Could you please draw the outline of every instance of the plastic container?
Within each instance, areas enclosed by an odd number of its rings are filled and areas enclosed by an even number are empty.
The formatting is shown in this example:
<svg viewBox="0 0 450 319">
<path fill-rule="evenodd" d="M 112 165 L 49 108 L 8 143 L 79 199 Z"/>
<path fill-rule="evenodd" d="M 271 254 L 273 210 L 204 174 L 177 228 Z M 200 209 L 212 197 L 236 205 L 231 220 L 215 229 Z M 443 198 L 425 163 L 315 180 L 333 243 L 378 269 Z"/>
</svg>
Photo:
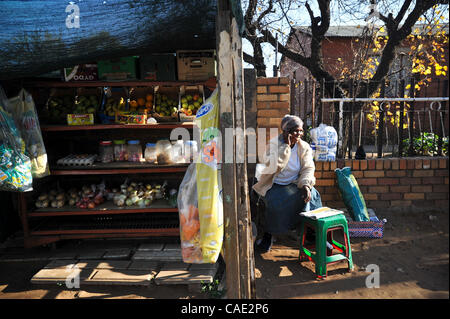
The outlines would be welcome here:
<svg viewBox="0 0 450 319">
<path fill-rule="evenodd" d="M 114 140 L 114 160 L 117 161 L 127 161 L 128 159 L 128 152 L 126 142 L 125 140 Z"/>
<path fill-rule="evenodd" d="M 172 151 L 173 161 L 176 163 L 183 163 L 185 162 L 184 153 L 184 144 L 182 140 L 177 140 L 172 146 Z"/>
<path fill-rule="evenodd" d="M 157 161 L 156 143 L 148 143 L 147 142 L 145 151 L 144 153 L 145 161 L 148 163 L 156 163 Z"/>
<path fill-rule="evenodd" d="M 169 164 L 173 164 L 173 160 L 172 145 L 169 140 L 159 140 L 156 144 L 157 161 L 159 165 Z"/>
<path fill-rule="evenodd" d="M 185 163 L 190 163 L 195 161 L 197 157 L 198 153 L 197 141 L 189 140 L 184 142 L 184 155 Z"/>
<path fill-rule="evenodd" d="M 140 162 L 142 159 L 142 149 L 139 140 L 132 140 L 128 141 L 128 161 L 133 162 Z"/>
<path fill-rule="evenodd" d="M 102 141 L 100 142 L 99 151 L 99 161 L 103 163 L 109 163 L 114 161 L 114 154 L 112 141 Z"/>
</svg>

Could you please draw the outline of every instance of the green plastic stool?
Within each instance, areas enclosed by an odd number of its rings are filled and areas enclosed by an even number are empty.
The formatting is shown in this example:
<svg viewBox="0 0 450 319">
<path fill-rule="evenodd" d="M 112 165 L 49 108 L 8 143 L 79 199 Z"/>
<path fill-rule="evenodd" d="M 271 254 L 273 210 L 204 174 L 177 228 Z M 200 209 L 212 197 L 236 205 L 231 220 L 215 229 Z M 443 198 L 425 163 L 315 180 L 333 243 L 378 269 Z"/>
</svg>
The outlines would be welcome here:
<svg viewBox="0 0 450 319">
<path fill-rule="evenodd" d="M 317 219 L 301 216 L 300 241 L 299 258 L 300 262 L 308 260 L 315 262 L 315 270 L 317 278 L 326 278 L 327 274 L 327 265 L 347 260 L 349 272 L 353 270 L 353 265 L 347 220 L 343 214 L 337 215 Z M 304 246 L 307 226 L 315 230 L 315 253 L 306 247 Z M 337 230 L 342 228 L 344 235 L 344 244 L 338 242 L 333 239 L 333 231 Z M 327 240 L 339 253 L 332 254 L 332 250 L 327 248 Z"/>
</svg>

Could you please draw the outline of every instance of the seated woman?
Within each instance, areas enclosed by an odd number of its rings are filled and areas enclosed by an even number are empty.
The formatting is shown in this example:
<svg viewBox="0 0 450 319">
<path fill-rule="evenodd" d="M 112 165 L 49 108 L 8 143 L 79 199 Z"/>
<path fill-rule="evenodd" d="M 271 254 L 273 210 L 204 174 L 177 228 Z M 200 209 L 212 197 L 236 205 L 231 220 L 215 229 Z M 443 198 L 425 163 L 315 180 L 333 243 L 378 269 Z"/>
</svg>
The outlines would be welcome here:
<svg viewBox="0 0 450 319">
<path fill-rule="evenodd" d="M 265 204 L 265 233 L 258 245 L 259 249 L 265 252 L 270 250 L 272 245 L 272 235 L 285 233 L 296 228 L 299 222 L 299 212 L 307 211 L 322 207 L 320 195 L 314 187 L 315 183 L 315 168 L 312 151 L 308 143 L 302 140 L 303 132 L 303 121 L 297 116 L 286 115 L 281 122 L 282 134 L 270 141 L 264 160 L 265 166 L 257 183 L 253 186 L 253 190 L 262 197 Z"/>
</svg>

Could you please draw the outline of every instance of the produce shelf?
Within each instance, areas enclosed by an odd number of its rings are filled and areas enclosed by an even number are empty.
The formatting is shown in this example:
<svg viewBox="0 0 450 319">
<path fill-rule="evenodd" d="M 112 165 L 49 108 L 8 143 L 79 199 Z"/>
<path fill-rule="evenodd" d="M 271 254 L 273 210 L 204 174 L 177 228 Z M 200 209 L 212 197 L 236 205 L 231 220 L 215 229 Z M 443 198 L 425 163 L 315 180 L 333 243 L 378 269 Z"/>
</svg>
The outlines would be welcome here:
<svg viewBox="0 0 450 319">
<path fill-rule="evenodd" d="M 143 163 L 121 162 L 115 163 L 96 163 L 92 165 L 84 166 L 51 166 L 50 169 L 51 175 L 102 175 L 125 174 L 157 173 L 182 173 L 186 171 L 189 164 L 165 165 L 159 165 Z"/>
<path fill-rule="evenodd" d="M 205 83 L 205 81 L 199 81 L 195 82 L 189 81 L 150 81 L 146 80 L 124 81 L 91 81 L 69 82 L 56 81 L 34 80 L 36 81 L 31 80 L 24 82 L 24 86 L 29 87 L 58 87 L 62 88 L 79 87 L 143 87 L 166 86 L 196 85 L 201 85 Z"/>
<path fill-rule="evenodd" d="M 110 201 L 105 202 L 97 206 L 93 209 L 84 209 L 68 206 L 67 205 L 60 208 L 52 208 L 50 207 L 37 209 L 27 214 L 30 217 L 59 216 L 71 216 L 94 215 L 113 215 L 122 214 L 145 213 L 177 213 L 179 208 L 170 206 L 166 200 L 155 200 L 152 204 L 144 208 L 142 208 L 136 205 L 119 207 L 115 205 Z"/>
<path fill-rule="evenodd" d="M 71 216 L 64 218 L 64 222 L 61 222 L 61 218 L 50 217 L 32 228 L 30 235 L 35 236 L 73 234 L 124 234 L 128 233 L 141 234 L 164 235 L 168 236 L 172 235 L 176 236 L 179 235 L 179 223 L 177 214 L 172 214 L 172 216 L 161 214 L 158 216 L 151 215 L 135 214 L 137 215 L 93 216 Z"/>
<path fill-rule="evenodd" d="M 191 129 L 195 126 L 193 122 L 166 122 L 168 123 L 144 124 L 105 124 L 83 125 L 76 125 L 72 126 L 66 125 L 41 125 L 41 131 L 46 132 L 74 131 L 93 130 L 99 130 L 122 129 L 142 129 L 149 130 L 147 129 L 156 130 L 168 129 L 181 128 Z"/>
</svg>

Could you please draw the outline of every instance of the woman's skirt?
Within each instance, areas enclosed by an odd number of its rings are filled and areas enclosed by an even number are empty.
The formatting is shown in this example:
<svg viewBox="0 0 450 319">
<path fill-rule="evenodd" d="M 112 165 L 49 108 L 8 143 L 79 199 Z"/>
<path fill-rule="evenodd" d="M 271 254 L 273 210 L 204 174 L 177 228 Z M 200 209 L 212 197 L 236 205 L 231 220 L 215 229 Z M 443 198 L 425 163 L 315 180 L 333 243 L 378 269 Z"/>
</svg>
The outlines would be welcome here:
<svg viewBox="0 0 450 319">
<path fill-rule="evenodd" d="M 301 196 L 301 190 L 294 184 L 285 185 L 273 184 L 272 188 L 268 191 L 263 199 L 265 204 L 265 231 L 272 234 L 282 234 L 294 229 L 299 224 L 301 212 L 313 210 L 322 207 L 320 195 L 315 188 L 311 188 L 311 201 L 306 204 Z"/>
</svg>

